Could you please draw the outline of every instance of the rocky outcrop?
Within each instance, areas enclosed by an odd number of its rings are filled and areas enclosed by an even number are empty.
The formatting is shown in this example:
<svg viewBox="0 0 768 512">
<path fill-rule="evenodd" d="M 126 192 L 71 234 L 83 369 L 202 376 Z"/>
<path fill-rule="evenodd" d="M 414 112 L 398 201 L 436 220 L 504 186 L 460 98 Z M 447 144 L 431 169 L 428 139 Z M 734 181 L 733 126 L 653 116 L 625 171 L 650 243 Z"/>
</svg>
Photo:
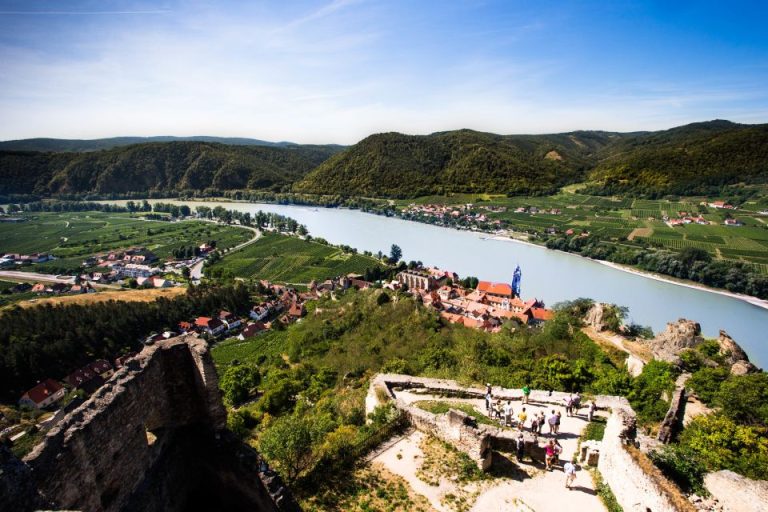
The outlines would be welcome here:
<svg viewBox="0 0 768 512">
<path fill-rule="evenodd" d="M 18 493 L 0 497 L 0 510 L 6 510 L 5 504 L 12 498 L 24 500 L 9 510 L 22 512 L 39 508 L 113 512 L 139 510 L 151 512 L 208 509 L 278 511 L 299 509 L 283 487 L 268 479 L 272 477 L 258 461 L 258 454 L 235 438 L 226 428 L 226 411 L 222 405 L 215 368 L 205 341 L 192 335 L 167 340 L 146 348 L 122 368 L 101 388 L 48 432 L 43 441 L 22 461 L 6 461 L 0 469 L 0 480 L 13 479 L 0 484 L 0 488 L 34 489 L 33 497 Z M 5 467 L 18 468 L 11 473 Z"/>
<path fill-rule="evenodd" d="M 725 470 L 705 475 L 704 484 L 707 490 L 715 497 L 726 512 L 764 512 L 768 506 L 768 482 L 752 480 L 730 471 Z"/>
<path fill-rule="evenodd" d="M 605 314 L 605 305 L 601 303 L 594 303 L 585 316 L 584 321 L 587 325 L 593 327 L 598 333 L 607 329 L 604 318 Z"/>
<path fill-rule="evenodd" d="M 666 329 L 662 332 L 654 339 L 647 342 L 653 353 L 654 358 L 676 364 L 680 364 L 680 359 L 679 354 L 684 350 L 694 348 L 706 340 L 701 336 L 701 328 L 699 323 L 690 320 L 680 319 L 678 321 L 668 323 Z"/>
<path fill-rule="evenodd" d="M 751 363 L 746 353 L 735 340 L 729 336 L 727 332 L 721 330 L 717 341 L 719 345 L 719 352 L 725 359 L 727 364 L 729 364 L 731 373 L 735 375 L 742 375 L 753 372 L 758 371 L 758 368 Z"/>
</svg>

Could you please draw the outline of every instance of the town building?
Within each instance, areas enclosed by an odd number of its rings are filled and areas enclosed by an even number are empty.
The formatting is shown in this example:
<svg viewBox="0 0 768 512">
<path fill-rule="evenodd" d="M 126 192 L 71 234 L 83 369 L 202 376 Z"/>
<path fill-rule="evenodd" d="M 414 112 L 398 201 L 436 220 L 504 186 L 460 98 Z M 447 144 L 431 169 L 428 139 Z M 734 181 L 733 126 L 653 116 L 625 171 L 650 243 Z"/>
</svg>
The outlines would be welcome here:
<svg viewBox="0 0 768 512">
<path fill-rule="evenodd" d="M 28 406 L 37 409 L 42 409 L 56 403 L 64 397 L 66 393 L 65 388 L 58 382 L 50 378 L 41 382 L 23 394 L 19 402 L 20 406 Z"/>
<path fill-rule="evenodd" d="M 420 290 L 432 290 L 438 287 L 437 279 L 427 272 L 412 270 L 399 272 L 396 277 L 398 282 L 402 285 L 407 285 L 409 289 Z"/>
</svg>

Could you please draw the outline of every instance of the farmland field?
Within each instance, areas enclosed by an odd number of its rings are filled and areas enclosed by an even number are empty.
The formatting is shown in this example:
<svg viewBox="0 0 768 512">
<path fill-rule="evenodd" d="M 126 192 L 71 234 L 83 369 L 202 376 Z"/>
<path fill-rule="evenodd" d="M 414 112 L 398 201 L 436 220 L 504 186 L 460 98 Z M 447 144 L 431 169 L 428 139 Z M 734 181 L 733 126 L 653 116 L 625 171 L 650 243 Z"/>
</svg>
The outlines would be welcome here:
<svg viewBox="0 0 768 512">
<path fill-rule="evenodd" d="M 370 269 L 380 264 L 377 260 L 367 256 L 345 252 L 339 248 L 312 241 L 307 241 L 294 237 L 270 233 L 265 235 L 256 242 L 239 251 L 226 256 L 222 260 L 206 270 L 206 274 L 217 275 L 219 272 L 237 277 L 265 279 L 276 282 L 295 283 L 308 283 L 313 279 L 319 281 L 350 273 L 364 273 L 366 269 Z"/>
<path fill-rule="evenodd" d="M 12 224 L 0 224 L 0 253 L 18 253 L 47 252 L 58 258 L 55 262 L 26 268 L 45 271 L 46 265 L 63 266 L 78 265 L 84 257 L 111 250 L 140 246 L 149 249 L 161 259 L 170 257 L 173 250 L 179 247 L 216 240 L 219 248 L 226 249 L 248 240 L 253 236 L 251 232 L 241 228 L 194 221 L 168 222 L 147 220 L 126 214 L 99 212 L 73 212 L 69 213 L 39 213 L 26 215 L 27 222 Z"/>
<path fill-rule="evenodd" d="M 242 341 L 236 338 L 228 339 L 216 344 L 211 351 L 215 364 L 220 367 L 229 365 L 234 361 L 238 361 L 242 363 L 257 362 L 257 357 L 265 355 L 279 355 L 284 347 L 284 342 L 287 331 L 282 331 L 270 330 L 255 337 Z"/>
</svg>

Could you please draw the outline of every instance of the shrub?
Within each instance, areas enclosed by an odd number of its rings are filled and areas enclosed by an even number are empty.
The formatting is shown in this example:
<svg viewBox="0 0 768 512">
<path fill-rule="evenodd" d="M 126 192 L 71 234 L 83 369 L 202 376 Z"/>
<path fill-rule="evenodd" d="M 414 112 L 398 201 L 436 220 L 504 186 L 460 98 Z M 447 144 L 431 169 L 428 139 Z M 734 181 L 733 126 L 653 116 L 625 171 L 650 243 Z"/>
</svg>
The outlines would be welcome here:
<svg viewBox="0 0 768 512">
<path fill-rule="evenodd" d="M 672 445 L 667 445 L 658 451 L 652 451 L 648 454 L 650 458 L 654 463 L 662 472 L 667 477 L 680 486 L 683 491 L 688 492 L 694 492 L 705 497 L 708 493 L 703 484 L 703 477 L 706 472 L 706 468 L 697 453 L 686 446 Z"/>
<path fill-rule="evenodd" d="M 686 387 L 694 391 L 701 401 L 709 405 L 713 404 L 715 396 L 720 389 L 721 385 L 729 376 L 729 370 L 722 368 L 702 368 L 694 373 L 686 383 Z"/>
</svg>

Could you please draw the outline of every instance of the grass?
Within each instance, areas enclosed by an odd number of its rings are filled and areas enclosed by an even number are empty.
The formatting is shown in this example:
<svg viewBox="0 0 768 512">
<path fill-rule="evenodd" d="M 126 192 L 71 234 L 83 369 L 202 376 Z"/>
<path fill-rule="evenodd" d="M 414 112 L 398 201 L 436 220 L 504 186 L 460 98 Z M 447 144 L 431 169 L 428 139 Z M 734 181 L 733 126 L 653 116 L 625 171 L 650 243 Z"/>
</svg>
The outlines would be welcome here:
<svg viewBox="0 0 768 512">
<path fill-rule="evenodd" d="M 30 307 L 42 305 L 80 304 L 81 305 L 105 302 L 112 300 L 126 302 L 152 302 L 161 297 L 172 298 L 186 293 L 186 288 L 182 287 L 173 287 L 175 288 L 153 289 L 148 289 L 104 291 L 78 295 L 69 295 L 41 298 L 37 298 L 18 303 L 22 307 Z"/>
<path fill-rule="evenodd" d="M 596 469 L 590 472 L 593 480 L 596 492 L 600 498 L 608 512 L 623 512 L 623 509 L 617 500 L 613 492 L 610 488 L 604 481 L 600 472 Z"/>
<path fill-rule="evenodd" d="M 219 367 L 230 365 L 234 361 L 238 361 L 242 363 L 257 363 L 260 358 L 279 355 L 283 353 L 285 344 L 286 331 L 276 331 L 272 330 L 259 335 L 259 336 L 242 341 L 236 338 L 231 338 L 216 344 L 211 351 L 215 364 Z"/>
<path fill-rule="evenodd" d="M 499 423 L 481 413 L 470 404 L 466 403 L 451 401 L 426 400 L 415 402 L 413 405 L 428 412 L 438 415 L 447 413 L 449 409 L 454 409 L 459 410 L 475 418 L 478 424 L 485 424 L 498 427 Z"/>
<path fill-rule="evenodd" d="M 101 212 L 69 212 L 65 213 L 41 213 L 25 214 L 27 222 L 16 224 L 0 224 L 0 252 L 21 253 L 48 252 L 61 259 L 48 264 L 25 267 L 29 270 L 36 270 L 63 263 L 80 263 L 83 257 L 107 251 L 138 246 L 147 247 L 161 259 L 171 257 L 174 249 L 190 245 L 198 245 L 215 239 L 218 247 L 224 249 L 232 247 L 250 239 L 254 235 L 250 231 L 237 227 L 219 225 L 197 221 L 168 222 L 148 221 L 140 217 L 117 213 Z"/>
<path fill-rule="evenodd" d="M 581 437 L 583 441 L 591 440 L 595 440 L 600 441 L 603 439 L 606 426 L 606 419 L 598 416 L 594 416 L 593 421 L 588 423 L 582 432 Z"/>
<path fill-rule="evenodd" d="M 319 281 L 350 273 L 361 273 L 380 264 L 375 258 L 346 252 L 339 248 L 312 241 L 307 241 L 294 237 L 268 233 L 256 242 L 241 250 L 226 256 L 218 263 L 209 268 L 215 272 L 236 277 L 266 279 L 274 282 L 295 283 L 308 283 L 313 280 Z"/>
</svg>

